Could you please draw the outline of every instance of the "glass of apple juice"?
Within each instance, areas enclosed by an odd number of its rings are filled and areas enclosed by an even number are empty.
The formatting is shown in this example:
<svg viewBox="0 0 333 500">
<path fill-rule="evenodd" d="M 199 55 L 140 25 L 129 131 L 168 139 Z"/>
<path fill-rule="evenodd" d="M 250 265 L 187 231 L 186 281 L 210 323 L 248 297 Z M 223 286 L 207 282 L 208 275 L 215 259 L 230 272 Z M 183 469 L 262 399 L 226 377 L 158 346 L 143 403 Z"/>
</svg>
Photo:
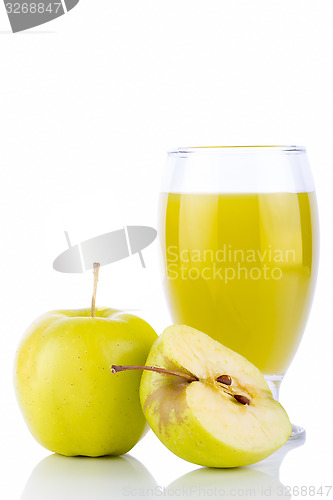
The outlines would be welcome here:
<svg viewBox="0 0 333 500">
<path fill-rule="evenodd" d="M 314 184 L 305 148 L 294 146 L 253 146 L 249 147 L 209 147 L 179 148 L 169 152 L 161 198 L 160 234 L 164 257 L 166 295 L 174 322 L 194 327 L 247 358 L 262 371 L 276 399 L 281 381 L 296 352 L 308 318 L 315 287 L 318 264 L 318 220 Z M 300 426 L 293 426 L 293 438 L 300 436 L 305 432 Z"/>
</svg>

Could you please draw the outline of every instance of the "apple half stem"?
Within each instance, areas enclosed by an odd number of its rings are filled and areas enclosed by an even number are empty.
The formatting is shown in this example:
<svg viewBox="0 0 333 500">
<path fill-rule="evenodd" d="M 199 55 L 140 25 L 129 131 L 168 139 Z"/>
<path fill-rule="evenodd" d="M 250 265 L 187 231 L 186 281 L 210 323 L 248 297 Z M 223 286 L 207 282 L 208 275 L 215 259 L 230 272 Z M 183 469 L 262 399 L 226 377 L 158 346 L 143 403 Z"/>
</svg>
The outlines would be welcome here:
<svg viewBox="0 0 333 500">
<path fill-rule="evenodd" d="M 192 375 L 180 372 L 169 370 L 160 367 L 137 365 L 111 365 L 111 373 L 115 374 L 119 372 L 130 370 L 141 370 L 152 371 L 160 374 L 176 376 L 184 379 L 190 382 L 199 381 L 199 379 Z M 222 384 L 221 389 L 226 393 L 233 397 L 235 400 L 243 405 L 250 405 L 251 398 L 246 396 L 243 394 L 238 394 L 236 390 L 225 386 L 231 385 L 231 377 L 227 375 L 223 375 L 216 380 Z"/>
<path fill-rule="evenodd" d="M 198 378 L 192 375 L 175 371 L 169 370 L 163 368 L 150 366 L 136 365 L 111 365 L 111 372 L 115 374 L 122 371 L 133 370 L 142 370 L 151 371 L 162 374 L 167 375 L 178 376 L 176 377 L 182 378 L 190 382 L 198 381 Z"/>
<path fill-rule="evenodd" d="M 98 279 L 99 271 L 100 267 L 100 263 L 94 263 L 93 265 L 94 281 L 93 292 L 91 306 L 91 317 L 94 318 L 95 314 L 95 308 L 96 298 Z"/>
</svg>

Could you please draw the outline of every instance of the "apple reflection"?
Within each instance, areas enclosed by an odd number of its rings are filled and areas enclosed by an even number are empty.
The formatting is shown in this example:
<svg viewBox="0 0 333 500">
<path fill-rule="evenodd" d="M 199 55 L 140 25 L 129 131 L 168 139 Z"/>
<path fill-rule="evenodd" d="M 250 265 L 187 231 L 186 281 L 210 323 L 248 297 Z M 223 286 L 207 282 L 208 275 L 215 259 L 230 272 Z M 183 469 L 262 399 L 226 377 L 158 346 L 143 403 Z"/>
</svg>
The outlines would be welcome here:
<svg viewBox="0 0 333 500">
<path fill-rule="evenodd" d="M 290 440 L 269 458 L 252 466 L 239 468 L 229 469 L 200 468 L 181 477 L 169 485 L 166 491 L 166 497 L 175 498 L 187 497 L 193 500 L 202 500 L 202 498 L 221 498 L 228 499 L 243 498 L 270 499 L 293 498 L 280 481 L 279 476 L 279 470 L 282 462 L 287 453 L 296 448 L 304 444 L 306 438 L 295 440 Z"/>
<path fill-rule="evenodd" d="M 154 498 L 191 498 L 191 500 L 202 500 L 202 498 L 222 498 L 227 499 L 242 498 L 271 499 L 292 498 L 290 494 L 284 487 L 279 478 L 279 470 L 284 457 L 292 450 L 304 444 L 306 438 L 294 440 L 290 439 L 287 443 L 270 457 L 263 461 L 251 466 L 231 469 L 218 469 L 201 467 L 179 478 L 166 487 L 158 486 L 154 478 L 141 462 L 131 456 L 91 458 L 83 457 L 66 457 L 54 454 L 45 458 L 36 466 L 28 480 L 20 500 L 90 500 L 95 498 L 99 500 L 133 498 L 141 499 Z"/>
<path fill-rule="evenodd" d="M 28 480 L 20 500 L 83 500 L 87 499 L 109 500 L 135 497 L 136 499 L 153 497 L 156 490 L 157 484 L 152 476 L 144 466 L 136 459 L 128 455 L 121 457 L 102 457 L 98 458 L 76 457 L 67 457 L 54 454 L 45 458 L 36 466 Z"/>
</svg>

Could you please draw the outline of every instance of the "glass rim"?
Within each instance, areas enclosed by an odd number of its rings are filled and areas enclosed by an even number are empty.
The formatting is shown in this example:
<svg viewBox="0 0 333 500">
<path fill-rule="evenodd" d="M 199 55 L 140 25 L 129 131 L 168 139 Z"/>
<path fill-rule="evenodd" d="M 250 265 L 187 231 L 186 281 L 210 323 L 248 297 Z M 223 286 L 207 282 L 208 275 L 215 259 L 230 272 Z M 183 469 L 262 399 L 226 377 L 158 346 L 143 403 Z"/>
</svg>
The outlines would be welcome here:
<svg viewBox="0 0 333 500">
<path fill-rule="evenodd" d="M 280 153 L 290 154 L 305 153 L 307 149 L 303 146 L 291 145 L 249 145 L 247 146 L 207 146 L 185 147 L 179 147 L 168 151 L 167 155 L 192 155 L 196 154 L 207 155 L 205 154 L 216 155 L 241 154 L 257 154 Z"/>
</svg>

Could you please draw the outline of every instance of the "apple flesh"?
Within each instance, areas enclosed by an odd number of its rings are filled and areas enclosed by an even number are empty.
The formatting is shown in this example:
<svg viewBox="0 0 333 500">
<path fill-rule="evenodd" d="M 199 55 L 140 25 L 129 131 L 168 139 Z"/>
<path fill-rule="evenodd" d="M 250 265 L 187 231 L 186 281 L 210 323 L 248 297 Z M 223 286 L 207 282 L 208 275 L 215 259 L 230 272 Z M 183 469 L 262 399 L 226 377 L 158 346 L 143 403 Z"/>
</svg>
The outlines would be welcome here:
<svg viewBox="0 0 333 500">
<path fill-rule="evenodd" d="M 145 365 L 185 374 L 187 378 L 149 371 L 143 371 L 140 388 L 141 402 L 144 414 L 151 428 L 166 447 L 178 456 L 190 462 L 204 466 L 225 468 L 249 465 L 265 459 L 283 445 L 291 434 L 292 430 L 288 416 L 280 404 L 275 401 L 264 377 L 258 369 L 243 357 L 198 331 L 186 326 L 171 326 L 155 341 Z M 224 383 L 220 382 L 222 376 L 229 376 L 231 383 L 224 377 Z"/>
<path fill-rule="evenodd" d="M 107 308 L 97 308 L 92 318 L 90 309 L 66 311 L 53 311 L 44 315 L 35 321 L 28 330 L 17 352 L 15 363 L 14 383 L 19 404 L 26 421 L 31 432 L 38 442 L 51 451 L 68 456 L 85 455 L 93 457 L 104 455 L 120 455 L 130 450 L 144 434 L 147 428 L 139 397 L 140 372 L 128 372 L 120 378 L 112 375 L 109 369 L 112 363 L 132 364 L 145 362 L 150 349 L 157 336 L 154 330 L 141 318 L 119 311 Z"/>
</svg>

